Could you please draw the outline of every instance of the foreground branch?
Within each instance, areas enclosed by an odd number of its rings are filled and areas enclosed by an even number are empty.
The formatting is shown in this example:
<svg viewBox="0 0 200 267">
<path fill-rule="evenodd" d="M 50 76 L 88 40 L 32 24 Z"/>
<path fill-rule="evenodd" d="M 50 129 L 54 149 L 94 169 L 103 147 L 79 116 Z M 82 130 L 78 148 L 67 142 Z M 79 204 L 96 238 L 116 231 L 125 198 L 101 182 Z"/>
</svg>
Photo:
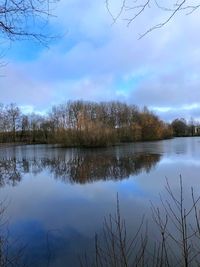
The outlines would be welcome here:
<svg viewBox="0 0 200 267">
<path fill-rule="evenodd" d="M 91 261 L 85 256 L 80 265 L 84 267 L 90 266 L 95 267 L 143 267 L 147 266 L 156 267 L 169 267 L 176 266 L 187 267 L 200 266 L 200 227 L 199 223 L 200 217 L 200 212 L 199 205 L 200 197 L 195 197 L 193 187 L 191 190 L 191 201 L 186 203 L 182 180 L 182 176 L 180 178 L 179 192 L 174 193 L 168 181 L 167 182 L 166 189 L 168 196 L 164 201 L 161 197 L 161 206 L 157 207 L 152 204 L 152 210 L 153 222 L 155 223 L 157 231 L 153 233 L 153 237 L 148 232 L 144 222 L 144 218 L 142 218 L 141 222 L 134 236 L 130 237 L 127 231 L 125 220 L 122 218 L 120 209 L 118 195 L 117 198 L 117 207 L 115 215 L 109 215 L 107 219 L 104 220 L 103 229 L 103 233 L 100 235 L 95 234 L 95 260 Z"/>
<path fill-rule="evenodd" d="M 60 0 L 5 0 L 7 1 L 0 0 L 0 32 L 2 37 L 8 39 L 12 41 L 18 39 L 28 39 L 32 38 L 40 42 L 44 43 L 50 36 L 46 35 L 44 29 L 45 26 L 48 22 L 49 16 L 52 16 L 52 10 L 53 4 Z"/>
<path fill-rule="evenodd" d="M 160 22 L 152 26 L 149 26 L 147 30 L 140 34 L 139 39 L 143 38 L 145 36 L 151 32 L 155 30 L 163 27 L 176 17 L 179 13 L 183 14 L 188 15 L 192 14 L 200 8 L 200 0 L 195 1 L 187 0 L 177 1 L 173 1 L 172 0 L 170 4 L 166 4 L 166 1 L 158 0 L 136 0 L 131 2 L 127 0 L 123 0 L 118 12 L 116 14 L 112 11 L 112 7 L 111 0 L 106 0 L 106 6 L 107 10 L 111 17 L 114 23 L 121 17 L 126 21 L 128 26 L 134 22 L 137 18 L 147 14 L 150 9 L 155 10 L 158 16 L 166 14 L 165 18 Z"/>
</svg>

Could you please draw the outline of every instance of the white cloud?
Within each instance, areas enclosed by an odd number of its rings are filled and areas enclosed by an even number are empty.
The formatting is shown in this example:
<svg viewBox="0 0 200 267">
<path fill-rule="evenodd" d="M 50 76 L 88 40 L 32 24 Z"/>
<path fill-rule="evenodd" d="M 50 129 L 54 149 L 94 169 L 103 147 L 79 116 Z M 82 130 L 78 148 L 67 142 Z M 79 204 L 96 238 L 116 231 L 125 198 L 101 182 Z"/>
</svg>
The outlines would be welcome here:
<svg viewBox="0 0 200 267">
<path fill-rule="evenodd" d="M 183 105 L 188 105 L 193 108 L 188 109 L 187 113 L 196 114 L 197 106 L 200 101 L 200 83 L 199 76 L 200 54 L 198 28 L 200 18 L 197 12 L 190 16 L 179 16 L 162 29 L 153 32 L 139 41 L 137 39 L 138 35 L 151 25 L 163 19 L 164 14 L 155 16 L 153 8 L 147 15 L 143 15 L 138 21 L 127 28 L 124 21 L 120 20 L 111 26 L 111 19 L 105 7 L 104 1 L 89 1 L 72 0 L 59 2 L 57 11 L 59 17 L 54 21 L 58 27 L 68 33 L 48 50 L 42 50 L 40 55 L 35 60 L 23 62 L 14 62 L 6 68 L 7 76 L 0 80 L 1 102 L 16 102 L 21 105 L 30 105 L 37 109 L 45 108 L 65 99 L 75 99 L 79 98 L 91 100 L 102 100 L 119 99 L 143 106 L 146 105 L 158 108 L 171 116 L 171 112 L 177 110 L 185 116 Z M 171 109 L 166 112 L 166 108 Z M 132 83 L 133 80 L 138 82 Z"/>
</svg>

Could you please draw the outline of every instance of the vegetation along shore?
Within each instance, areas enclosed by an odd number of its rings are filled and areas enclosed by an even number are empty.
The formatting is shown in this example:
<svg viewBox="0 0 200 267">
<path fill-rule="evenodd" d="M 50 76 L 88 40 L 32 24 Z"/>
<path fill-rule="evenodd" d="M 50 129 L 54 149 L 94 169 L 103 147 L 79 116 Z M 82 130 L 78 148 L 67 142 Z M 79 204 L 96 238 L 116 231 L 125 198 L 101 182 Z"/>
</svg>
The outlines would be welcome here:
<svg viewBox="0 0 200 267">
<path fill-rule="evenodd" d="M 42 115 L 34 113 L 28 114 L 24 114 L 16 104 L 12 103 L 8 105 L 0 104 L 0 143 L 20 143 L 33 144 L 37 143 L 52 144 L 60 144 L 64 146 L 100 147 L 118 144 L 124 142 L 149 141 L 165 139 L 175 136 L 189 136 L 198 135 L 198 126 L 192 120 L 188 125 L 184 119 L 176 119 L 171 123 L 167 123 L 163 121 L 155 114 L 147 108 L 140 109 L 136 106 L 118 102 L 102 102 L 98 103 L 78 100 L 79 101 L 68 101 L 67 103 L 53 106 L 48 114 Z"/>
</svg>

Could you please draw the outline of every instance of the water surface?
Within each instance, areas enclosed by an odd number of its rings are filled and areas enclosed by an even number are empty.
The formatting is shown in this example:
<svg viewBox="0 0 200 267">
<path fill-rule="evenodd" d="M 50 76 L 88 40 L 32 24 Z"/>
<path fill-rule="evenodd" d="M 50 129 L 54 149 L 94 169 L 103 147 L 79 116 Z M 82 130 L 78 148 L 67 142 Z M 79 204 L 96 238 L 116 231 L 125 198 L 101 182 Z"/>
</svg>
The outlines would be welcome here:
<svg viewBox="0 0 200 267">
<path fill-rule="evenodd" d="M 31 266 L 40 267 L 48 266 L 55 267 L 74 267 L 79 266 L 78 255 L 86 251 L 92 254 L 94 236 L 95 232 L 101 232 L 104 216 L 114 212 L 116 207 L 116 195 L 119 194 L 121 212 L 127 223 L 127 227 L 134 229 L 139 223 L 144 213 L 147 217 L 151 217 L 150 200 L 156 205 L 160 205 L 159 193 L 164 197 L 166 193 L 165 187 L 167 178 L 174 192 L 179 189 L 179 176 L 182 175 L 186 197 L 190 198 L 190 189 L 193 185 L 196 193 L 200 195 L 200 137 L 193 138 L 178 138 L 164 141 L 129 144 L 108 148 L 96 149 L 65 149 L 49 145 L 41 145 L 0 147 L 0 199 L 7 204 L 6 213 L 9 223 L 9 236 L 18 240 L 18 243 L 26 245 L 24 252 L 26 262 Z"/>
</svg>

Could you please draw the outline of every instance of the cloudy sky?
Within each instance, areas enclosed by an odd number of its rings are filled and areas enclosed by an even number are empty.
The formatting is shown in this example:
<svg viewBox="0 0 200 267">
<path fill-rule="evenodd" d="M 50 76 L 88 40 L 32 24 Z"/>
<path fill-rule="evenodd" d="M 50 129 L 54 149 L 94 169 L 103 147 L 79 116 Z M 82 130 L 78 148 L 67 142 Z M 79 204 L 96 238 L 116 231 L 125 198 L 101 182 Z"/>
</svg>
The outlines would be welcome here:
<svg viewBox="0 0 200 267">
<path fill-rule="evenodd" d="M 79 99 L 95 101 L 101 101 L 118 100 L 140 106 L 147 106 L 152 109 L 165 120 L 171 120 L 177 117 L 193 118 L 200 119 L 200 80 L 199 76 L 200 66 L 200 40 L 199 29 L 200 21 L 199 10 L 187 16 L 182 12 L 161 29 L 152 32 L 138 41 L 138 37 L 152 26 L 163 21 L 169 13 L 154 8 L 150 8 L 128 27 L 125 19 L 131 17 L 135 11 L 125 13 L 112 25 L 112 19 L 107 10 L 104 0 L 61 0 L 56 6 L 54 12 L 58 17 L 51 19 L 50 24 L 51 31 L 60 37 L 51 42 L 48 49 L 44 46 L 32 41 L 19 41 L 9 44 L 9 48 L 4 49 L 4 61 L 8 64 L 1 69 L 0 86 L 0 102 L 5 103 L 16 102 L 24 112 L 47 112 L 52 105 L 61 103 L 66 101 Z M 109 3 L 114 15 L 118 13 L 121 0 L 114 0 Z"/>
</svg>

